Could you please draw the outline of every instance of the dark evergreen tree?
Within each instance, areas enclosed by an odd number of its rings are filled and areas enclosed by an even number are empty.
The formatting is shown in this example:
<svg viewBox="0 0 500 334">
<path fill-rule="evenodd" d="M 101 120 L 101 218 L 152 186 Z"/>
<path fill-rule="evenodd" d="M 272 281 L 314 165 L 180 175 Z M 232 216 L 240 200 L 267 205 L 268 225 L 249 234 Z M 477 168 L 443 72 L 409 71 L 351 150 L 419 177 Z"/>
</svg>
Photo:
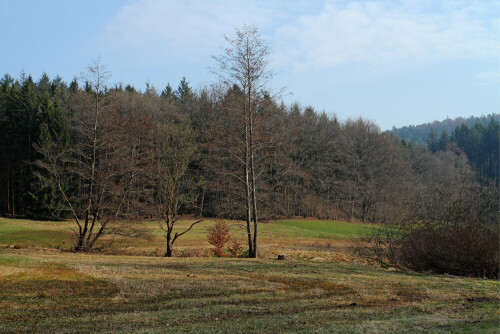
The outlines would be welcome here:
<svg viewBox="0 0 500 334">
<path fill-rule="evenodd" d="M 77 78 L 75 77 L 71 82 L 68 89 L 69 93 L 75 94 L 79 89 L 78 82 Z"/>
<path fill-rule="evenodd" d="M 168 83 L 164 90 L 161 93 L 161 97 L 165 99 L 169 102 L 173 102 L 176 97 L 170 84 L 171 83 Z"/>
<path fill-rule="evenodd" d="M 438 141 L 437 146 L 437 150 L 441 150 L 441 151 L 446 149 L 446 147 L 450 141 L 450 137 L 447 131 L 445 130 L 443 130 Z"/>
<path fill-rule="evenodd" d="M 12 209 L 14 195 L 13 190 L 13 182 L 14 178 L 13 171 L 14 166 L 13 145 L 15 141 L 14 134 L 15 135 L 13 113 L 11 108 L 13 96 L 18 88 L 18 84 L 10 75 L 6 74 L 0 81 L 0 168 L 0 214 L 4 215 L 8 215 L 12 214 Z"/>
<path fill-rule="evenodd" d="M 500 124 L 496 121 L 492 119 L 488 125 L 484 130 L 481 140 L 480 146 L 482 154 L 482 164 L 481 175 L 489 179 L 496 180 L 497 184 L 500 178 L 499 176 L 500 170 L 500 156 L 499 152 L 500 148 Z"/>
<path fill-rule="evenodd" d="M 40 219 L 59 219 L 64 217 L 63 212 L 65 205 L 64 200 L 57 186 L 56 181 L 53 176 L 47 175 L 44 170 L 33 166 L 33 172 L 30 183 L 30 188 L 26 193 L 26 215 L 31 218 Z M 62 153 L 67 147 L 69 143 L 69 125 L 58 99 L 52 101 L 46 92 L 44 103 L 40 105 L 39 110 L 40 123 L 38 140 L 34 143 L 34 147 L 37 151 L 51 151 L 57 154 Z M 68 188 L 67 180 L 62 180 L 62 187 Z M 40 154 L 37 154 L 37 159 L 41 158 Z"/>
<path fill-rule="evenodd" d="M 176 98 L 182 103 L 184 102 L 184 103 L 191 100 L 195 98 L 195 94 L 194 93 L 189 85 L 189 82 L 185 79 L 187 78 L 183 77 L 179 84 L 179 85 L 175 93 Z"/>
<path fill-rule="evenodd" d="M 431 128 L 427 137 L 427 141 L 426 141 L 428 149 L 432 152 L 436 152 L 438 149 L 438 141 L 437 136 L 434 130 Z"/>
<path fill-rule="evenodd" d="M 135 93 L 136 91 L 136 89 L 132 86 L 129 84 L 125 87 L 125 91 L 126 91 L 130 93 Z"/>
</svg>

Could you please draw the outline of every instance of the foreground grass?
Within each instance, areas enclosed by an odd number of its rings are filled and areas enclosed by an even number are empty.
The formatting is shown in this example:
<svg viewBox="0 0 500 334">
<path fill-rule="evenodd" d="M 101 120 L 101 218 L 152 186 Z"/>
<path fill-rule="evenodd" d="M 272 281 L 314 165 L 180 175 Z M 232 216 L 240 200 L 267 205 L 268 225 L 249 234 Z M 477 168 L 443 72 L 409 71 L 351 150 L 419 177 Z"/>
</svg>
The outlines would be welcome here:
<svg viewBox="0 0 500 334">
<path fill-rule="evenodd" d="M 334 221 L 290 220 L 260 224 L 260 260 L 210 258 L 209 244 L 206 240 L 207 229 L 214 224 L 214 220 L 206 220 L 180 239 L 174 248 L 177 258 L 168 259 L 160 257 L 164 249 L 164 239 L 156 222 L 144 222 L 147 237 L 133 239 L 119 238 L 104 238 L 102 244 L 113 242 L 104 252 L 85 255 L 63 252 L 72 248 L 72 222 L 45 222 L 0 218 L 0 270 L 0 333 L 36 332 L 43 333 L 169 333 L 173 332 L 220 333 L 384 333 L 388 332 L 477 333 L 499 332 L 499 281 L 396 272 L 363 265 L 352 251 L 353 244 L 361 235 L 375 226 Z M 245 228 L 241 222 L 231 221 L 229 225 L 234 239 L 244 242 Z M 286 262 L 271 260 L 281 253 L 290 255 Z M 177 227 L 181 230 L 189 226 L 190 221 L 181 221 Z"/>
<path fill-rule="evenodd" d="M 161 333 L 184 332 L 209 333 L 361 333 L 411 332 L 454 333 L 495 333 L 499 331 L 499 282 L 490 280 L 437 276 L 384 270 L 359 264 L 339 263 L 321 263 L 294 260 L 290 261 L 204 258 L 171 258 L 131 256 L 89 255 L 29 249 L 1 249 L 0 254 L 0 333 L 17 333 L 16 324 L 21 332 L 32 332 L 36 325 L 39 333 Z"/>
</svg>

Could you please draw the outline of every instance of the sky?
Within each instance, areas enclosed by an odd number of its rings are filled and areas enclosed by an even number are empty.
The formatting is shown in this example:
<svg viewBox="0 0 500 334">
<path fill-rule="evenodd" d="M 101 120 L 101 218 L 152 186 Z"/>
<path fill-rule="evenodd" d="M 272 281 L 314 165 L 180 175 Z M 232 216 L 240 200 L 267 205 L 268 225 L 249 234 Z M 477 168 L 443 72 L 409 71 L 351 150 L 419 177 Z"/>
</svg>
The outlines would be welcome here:
<svg viewBox="0 0 500 334">
<path fill-rule="evenodd" d="M 110 86 L 120 82 L 144 90 L 147 81 L 160 91 L 169 83 L 175 88 L 184 76 L 195 90 L 218 80 L 209 70 L 215 66 L 212 56 L 220 55 L 226 45 L 223 36 L 235 36 L 235 29 L 247 25 L 255 25 L 272 51 L 268 67 L 277 74 L 269 84 L 269 91 L 287 90 L 282 100 L 287 104 L 296 102 L 336 116 L 341 120 L 362 117 L 376 123 L 382 130 L 449 118 L 486 115 L 500 112 L 500 0 L 389 0 L 291 1 L 188 0 L 184 1 L 156 0 L 103 1 L 93 0 L 74 0 L 14 1 L 0 0 L 0 75 L 9 74 L 17 79 L 22 73 L 31 74 L 36 81 L 45 72 L 52 78 L 59 74 L 66 83 L 79 76 L 99 56 L 111 73 Z"/>
</svg>

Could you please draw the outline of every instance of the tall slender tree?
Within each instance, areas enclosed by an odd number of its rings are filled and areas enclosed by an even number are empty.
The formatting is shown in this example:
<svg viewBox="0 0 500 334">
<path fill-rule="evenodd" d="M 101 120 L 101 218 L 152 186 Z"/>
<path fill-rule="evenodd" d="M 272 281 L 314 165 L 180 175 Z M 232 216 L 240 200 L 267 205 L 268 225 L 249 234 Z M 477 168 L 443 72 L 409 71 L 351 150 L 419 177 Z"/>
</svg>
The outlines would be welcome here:
<svg viewBox="0 0 500 334">
<path fill-rule="evenodd" d="M 236 29 L 236 38 L 225 37 L 228 46 L 220 56 L 213 56 L 218 70 L 213 72 L 219 76 L 221 85 L 232 92 L 225 95 L 223 110 L 224 113 L 232 114 L 238 129 L 233 135 L 238 137 L 238 148 L 232 152 L 234 159 L 241 167 L 240 174 L 237 178 L 243 183 L 249 253 L 250 257 L 258 257 L 258 191 L 257 180 L 260 174 L 258 167 L 259 159 L 258 154 L 271 140 L 268 135 L 263 129 L 269 119 L 267 115 L 263 112 L 272 102 L 267 90 L 267 85 L 273 76 L 273 72 L 268 69 L 270 50 L 261 37 L 256 27 L 244 25 L 241 29 Z"/>
</svg>

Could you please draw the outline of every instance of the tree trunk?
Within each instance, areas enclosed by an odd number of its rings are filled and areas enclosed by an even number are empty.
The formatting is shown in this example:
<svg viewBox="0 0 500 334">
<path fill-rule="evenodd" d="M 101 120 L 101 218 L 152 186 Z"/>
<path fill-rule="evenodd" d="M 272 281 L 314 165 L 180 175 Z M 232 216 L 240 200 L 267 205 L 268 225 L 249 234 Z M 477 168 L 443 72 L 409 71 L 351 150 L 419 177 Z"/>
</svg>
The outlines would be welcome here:
<svg viewBox="0 0 500 334">
<path fill-rule="evenodd" d="M 165 253 L 165 257 L 172 257 L 173 251 L 173 242 L 171 232 L 172 234 L 173 225 L 171 228 L 170 224 L 170 220 L 167 220 L 167 233 L 165 237 L 167 243 Z"/>
<path fill-rule="evenodd" d="M 250 174 L 249 167 L 249 147 L 248 122 L 246 114 L 245 117 L 245 173 L 244 177 L 245 183 L 245 190 L 246 208 L 247 228 L 248 242 L 249 252 L 249 257 L 254 257 L 254 253 L 255 251 L 252 238 L 251 224 L 252 220 L 252 213 L 251 192 L 250 177 L 249 172 Z"/>
<path fill-rule="evenodd" d="M 253 252 L 252 257 L 257 259 L 258 255 L 257 245 L 258 235 L 258 223 L 257 206 L 256 183 L 254 163 L 254 158 L 253 135 L 253 120 L 254 119 L 250 118 L 250 159 L 251 184 L 252 199 L 253 211 L 254 233 L 253 240 Z"/>
<path fill-rule="evenodd" d="M 167 244 L 166 248 L 165 257 L 172 257 L 173 252 L 171 240 L 169 239 L 167 239 Z"/>
<path fill-rule="evenodd" d="M 12 170 L 11 172 L 11 177 L 12 175 L 11 184 L 11 200 L 10 213 L 13 218 L 15 215 L 15 189 L 14 174 Z"/>
<path fill-rule="evenodd" d="M 249 176 L 248 173 L 248 168 L 246 168 L 246 177 L 245 181 L 246 195 L 246 217 L 248 241 L 249 253 L 249 257 L 254 257 L 254 251 L 252 234 L 251 227 L 252 217 L 251 192 L 250 185 L 248 181 Z"/>
<path fill-rule="evenodd" d="M 6 205 L 7 214 L 8 216 L 11 212 L 10 197 L 11 188 L 12 186 L 10 182 L 11 181 L 10 176 L 11 175 L 7 175 L 7 188 Z"/>
<path fill-rule="evenodd" d="M 75 247 L 75 251 L 78 252 L 83 252 L 88 251 L 88 249 L 85 245 L 84 241 L 85 239 L 83 234 L 81 235 L 80 235 L 78 239 L 77 244 Z"/>
<path fill-rule="evenodd" d="M 198 216 L 201 217 L 203 217 L 203 213 L 204 201 L 205 197 L 206 187 L 204 186 L 202 191 L 200 204 Z"/>
</svg>

